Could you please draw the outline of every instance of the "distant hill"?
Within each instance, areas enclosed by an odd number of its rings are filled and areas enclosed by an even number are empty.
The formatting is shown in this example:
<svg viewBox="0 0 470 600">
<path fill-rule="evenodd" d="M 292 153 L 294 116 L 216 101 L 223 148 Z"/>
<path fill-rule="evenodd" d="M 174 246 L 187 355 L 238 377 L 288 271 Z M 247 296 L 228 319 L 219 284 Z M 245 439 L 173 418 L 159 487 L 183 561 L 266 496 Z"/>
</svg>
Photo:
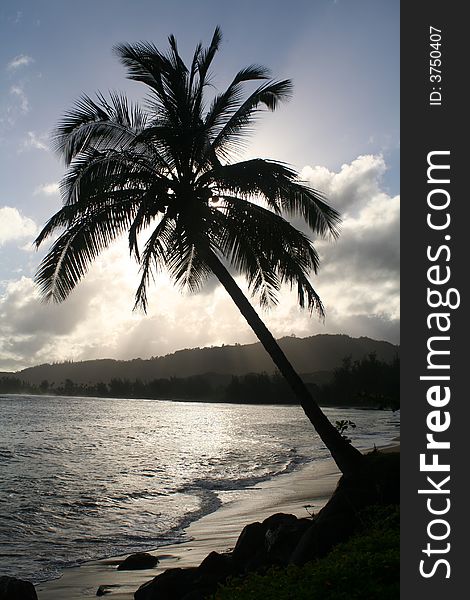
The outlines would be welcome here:
<svg viewBox="0 0 470 600">
<path fill-rule="evenodd" d="M 220 347 L 198 348 L 181 350 L 165 356 L 148 359 L 137 359 L 126 361 L 108 359 L 52 364 L 44 364 L 13 373 L 0 373 L 0 376 L 14 376 L 26 382 L 38 385 L 45 379 L 58 385 L 69 379 L 78 384 L 95 384 L 99 382 L 107 383 L 114 378 L 148 381 L 159 378 L 180 377 L 209 374 L 212 380 L 223 380 L 229 375 L 243 375 L 250 372 L 260 373 L 264 372 L 271 373 L 275 372 L 275 367 L 260 343 L 244 345 L 225 345 Z M 323 334 L 305 338 L 287 337 L 277 340 L 298 372 L 303 374 L 306 381 L 313 381 L 325 378 L 327 373 L 340 366 L 344 357 L 351 356 L 353 360 L 358 360 L 371 353 L 376 353 L 378 359 L 390 363 L 398 352 L 399 347 L 384 341 L 377 341 L 366 337 L 352 338 L 346 335 L 330 335 Z"/>
</svg>

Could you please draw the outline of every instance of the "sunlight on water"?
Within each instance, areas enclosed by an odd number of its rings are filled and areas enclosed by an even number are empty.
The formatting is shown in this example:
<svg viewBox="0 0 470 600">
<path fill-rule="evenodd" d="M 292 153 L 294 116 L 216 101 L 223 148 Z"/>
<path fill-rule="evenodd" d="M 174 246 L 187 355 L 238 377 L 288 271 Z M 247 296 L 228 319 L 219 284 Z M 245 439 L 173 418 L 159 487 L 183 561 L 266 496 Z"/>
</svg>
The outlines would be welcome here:
<svg viewBox="0 0 470 600">
<path fill-rule="evenodd" d="M 0 572 L 39 581 L 57 576 L 63 568 L 87 560 L 152 548 L 183 538 L 183 528 L 193 520 L 216 509 L 221 503 L 218 492 L 243 489 L 314 459 L 326 458 L 328 454 L 300 409 L 294 406 L 263 406 L 115 399 L 7 396 L 1 397 L 0 454 Z M 399 415 L 388 412 L 326 409 L 331 419 L 348 418 L 358 423 L 352 435 L 355 445 L 364 448 L 389 441 L 398 434 Z"/>
</svg>

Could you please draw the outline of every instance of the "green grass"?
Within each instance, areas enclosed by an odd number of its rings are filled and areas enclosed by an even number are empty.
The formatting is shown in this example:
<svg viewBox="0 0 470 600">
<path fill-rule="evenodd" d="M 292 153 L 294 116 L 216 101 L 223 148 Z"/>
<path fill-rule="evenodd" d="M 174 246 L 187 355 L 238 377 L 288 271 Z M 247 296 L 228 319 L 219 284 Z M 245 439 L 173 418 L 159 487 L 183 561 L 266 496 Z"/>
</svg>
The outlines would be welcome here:
<svg viewBox="0 0 470 600">
<path fill-rule="evenodd" d="M 399 598 L 399 519 L 398 506 L 369 508 L 360 515 L 362 524 L 359 531 L 348 541 L 339 545 L 325 558 L 309 563 L 301 567 L 274 568 L 263 574 L 252 574 L 242 579 L 234 579 L 215 593 L 214 600 L 395 600 Z"/>
</svg>

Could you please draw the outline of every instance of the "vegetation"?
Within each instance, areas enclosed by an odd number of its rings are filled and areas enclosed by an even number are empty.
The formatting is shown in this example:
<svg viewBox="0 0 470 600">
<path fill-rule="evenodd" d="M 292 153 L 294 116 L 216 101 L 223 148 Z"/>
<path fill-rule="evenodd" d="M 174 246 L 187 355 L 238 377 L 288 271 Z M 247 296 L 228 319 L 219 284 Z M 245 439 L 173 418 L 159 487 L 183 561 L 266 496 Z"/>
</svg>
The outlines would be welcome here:
<svg viewBox="0 0 470 600">
<path fill-rule="evenodd" d="M 400 405 L 400 361 L 397 355 L 391 363 L 378 360 L 374 352 L 361 359 L 353 362 L 350 357 L 344 358 L 342 366 L 334 371 L 331 383 L 322 386 L 319 392 L 319 400 L 324 405 L 368 407 L 374 406 L 379 407 L 389 407 L 396 411 Z"/>
<path fill-rule="evenodd" d="M 197 292 L 212 274 L 225 288 L 296 395 L 305 412 L 343 472 L 354 472 L 362 460 L 362 454 L 346 442 L 327 418 L 226 267 L 246 277 L 251 292 L 257 295 L 262 306 L 275 305 L 279 288 L 286 283 L 297 290 L 299 305 L 323 315 L 323 305 L 308 276 L 319 268 L 319 257 L 310 239 L 286 219 L 292 217 L 302 219 L 315 236 L 337 237 L 339 216 L 319 193 L 300 181 L 296 172 L 283 163 L 262 159 L 232 162 L 243 151 L 245 138 L 262 108 L 273 110 L 293 92 L 290 80 L 274 81 L 266 68 L 255 64 L 239 70 L 225 92 L 206 97 L 212 86 L 210 68 L 221 43 L 221 32 L 217 27 L 208 48 L 198 45 L 188 67 L 178 52 L 176 39 L 170 35 L 168 52 L 163 53 L 151 43 L 121 44 L 114 48 L 130 79 L 145 84 L 148 93 L 145 110 L 118 93 L 93 98 L 84 95 L 59 123 L 54 136 L 55 146 L 68 168 L 61 184 L 63 206 L 48 222 L 36 240 L 38 246 L 58 231 L 62 231 L 40 265 L 36 280 L 45 299 L 64 301 L 100 253 L 117 237 L 127 232 L 130 252 L 140 264 L 142 277 L 136 293 L 136 305 L 146 309 L 148 302 L 148 285 L 159 269 L 166 269 L 177 285 Z M 144 248 L 140 248 L 140 234 L 152 228 Z M 246 91 L 249 84 L 257 86 L 252 92 Z"/>
<path fill-rule="evenodd" d="M 39 393 L 38 387 L 33 385 L 25 382 L 16 377 L 2 376 L 0 379 L 0 394 L 20 394 Z"/>
<path fill-rule="evenodd" d="M 75 383 L 68 377 L 61 383 L 49 382 L 46 378 L 38 385 L 27 383 L 16 377 L 0 377 L 0 393 L 51 394 L 69 396 L 87 396 L 127 398 L 177 399 L 257 404 L 298 404 L 297 398 L 283 377 L 278 372 L 272 375 L 265 373 L 250 373 L 243 376 L 233 376 L 227 384 L 214 384 L 208 376 L 201 375 L 181 378 L 176 377 L 162 378 L 146 381 L 139 379 L 113 378 L 107 383 L 103 382 L 83 384 Z M 370 355 L 355 363 L 356 367 L 352 368 L 349 359 L 343 360 L 343 367 L 335 370 L 329 383 L 318 386 L 312 383 L 306 384 L 318 398 L 321 405 L 372 408 L 391 408 L 395 411 L 399 406 L 399 359 L 395 360 L 392 364 L 377 360 L 374 355 Z M 338 421 L 335 426 L 343 437 L 349 427 L 354 428 L 352 423 L 345 421 Z"/>
<path fill-rule="evenodd" d="M 307 564 L 301 567 L 275 568 L 263 574 L 252 574 L 242 579 L 233 580 L 215 594 L 214 600 L 255 600 L 261 598 L 265 600 L 310 600 L 314 598 L 325 600 L 394 600 L 399 599 L 399 511 L 397 506 L 372 507 L 359 514 L 361 526 L 358 532 L 346 542 L 339 545 L 324 558 Z"/>
</svg>

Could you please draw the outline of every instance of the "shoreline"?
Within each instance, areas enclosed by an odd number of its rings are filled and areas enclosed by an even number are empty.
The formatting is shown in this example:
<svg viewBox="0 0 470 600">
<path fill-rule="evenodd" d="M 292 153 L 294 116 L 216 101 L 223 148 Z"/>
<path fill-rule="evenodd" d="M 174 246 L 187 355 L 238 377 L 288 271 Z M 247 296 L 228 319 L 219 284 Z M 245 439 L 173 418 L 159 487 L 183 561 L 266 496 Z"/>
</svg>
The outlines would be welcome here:
<svg viewBox="0 0 470 600">
<path fill-rule="evenodd" d="M 211 551 L 223 552 L 233 548 L 244 526 L 255 521 L 260 521 L 277 512 L 291 513 L 298 517 L 308 516 L 306 505 L 316 513 L 328 502 L 341 475 L 332 458 L 310 462 L 295 470 L 257 484 L 246 490 L 237 499 L 225 501 L 219 509 L 191 523 L 185 530 L 188 540 L 180 543 L 162 546 L 148 552 L 160 558 L 160 562 L 154 569 L 131 571 L 117 571 L 117 566 L 127 555 L 87 562 L 77 567 L 65 569 L 60 578 L 37 584 L 36 589 L 39 600 L 81 600 L 95 597 L 99 586 L 108 586 L 107 597 L 118 600 L 132 600 L 138 587 L 169 568 L 198 566 Z M 379 448 L 383 451 L 396 451 L 399 441 Z"/>
<path fill-rule="evenodd" d="M 127 555 L 87 562 L 79 566 L 65 569 L 60 578 L 37 584 L 36 589 L 39 600 L 79 600 L 96 597 L 97 588 L 102 585 L 109 586 L 110 593 L 105 595 L 111 599 L 133 600 L 133 595 L 139 586 L 169 568 L 197 566 L 212 551 L 223 552 L 234 546 L 244 526 L 256 520 L 261 520 L 277 512 L 286 512 L 301 516 L 308 516 L 305 505 L 313 505 L 316 513 L 331 497 L 340 475 L 332 459 L 310 462 L 295 470 L 257 484 L 245 491 L 240 498 L 224 503 L 219 509 L 191 523 L 185 530 L 188 540 L 177 544 L 166 545 L 150 551 L 150 554 L 160 557 L 160 562 L 155 569 L 136 571 L 117 571 L 117 566 Z"/>
<path fill-rule="evenodd" d="M 284 407 L 291 406 L 298 406 L 298 402 L 267 402 L 231 401 L 219 399 L 201 398 L 159 397 L 144 397 L 114 396 L 78 395 L 71 395 L 45 393 L 5 392 L 0 394 L 4 398 L 16 396 L 35 398 L 38 397 L 62 398 L 102 400 L 121 400 L 152 401 L 211 404 L 223 404 L 245 406 L 280 406 Z M 375 405 L 331 404 L 319 403 L 320 408 L 324 409 L 345 410 L 388 411 L 395 413 L 401 408 L 393 409 L 388 406 L 383 407 Z"/>
</svg>

